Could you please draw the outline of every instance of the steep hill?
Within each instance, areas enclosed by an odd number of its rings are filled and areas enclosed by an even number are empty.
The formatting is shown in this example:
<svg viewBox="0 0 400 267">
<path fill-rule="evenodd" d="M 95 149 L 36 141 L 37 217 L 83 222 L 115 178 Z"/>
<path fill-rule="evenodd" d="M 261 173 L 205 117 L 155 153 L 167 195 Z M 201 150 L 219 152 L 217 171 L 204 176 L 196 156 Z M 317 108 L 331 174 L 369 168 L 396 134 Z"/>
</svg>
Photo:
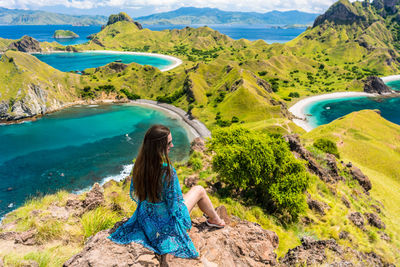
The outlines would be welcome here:
<svg viewBox="0 0 400 267">
<path fill-rule="evenodd" d="M 13 25 L 75 25 L 79 26 L 94 25 L 100 25 L 105 23 L 108 17 L 102 16 L 97 16 L 81 15 L 77 16 L 40 11 L 27 10 L 0 8 L 0 24 Z"/>
<path fill-rule="evenodd" d="M 79 75 L 61 72 L 52 68 L 35 57 L 21 52 L 12 51 L 8 51 L 2 55 L 0 62 L 0 100 L 1 120 L 15 120 L 42 114 L 61 108 L 67 103 L 77 99 L 76 87 L 79 83 L 80 79 Z"/>
<path fill-rule="evenodd" d="M 176 10 L 167 12 L 159 13 L 141 17 L 135 19 L 144 24 L 181 24 L 185 25 L 198 24 L 279 24 L 283 25 L 292 24 L 297 24 L 306 25 L 311 24 L 318 15 L 318 14 L 295 11 L 273 11 L 264 13 L 250 12 L 241 12 L 223 11 L 216 8 L 207 8 L 183 7 Z"/>
</svg>

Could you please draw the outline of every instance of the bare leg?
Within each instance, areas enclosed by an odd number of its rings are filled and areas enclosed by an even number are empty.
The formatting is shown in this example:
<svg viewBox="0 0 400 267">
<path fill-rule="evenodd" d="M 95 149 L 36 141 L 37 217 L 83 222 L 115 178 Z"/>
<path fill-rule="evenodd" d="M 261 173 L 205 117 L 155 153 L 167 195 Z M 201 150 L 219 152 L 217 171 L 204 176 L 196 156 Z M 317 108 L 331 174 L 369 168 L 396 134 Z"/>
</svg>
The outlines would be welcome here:
<svg viewBox="0 0 400 267">
<path fill-rule="evenodd" d="M 210 223 L 214 223 L 222 225 L 225 225 L 224 221 L 221 219 L 215 211 L 211 202 L 205 190 L 202 186 L 197 185 L 197 186 L 192 187 L 184 196 L 184 201 L 190 213 L 196 204 L 198 204 L 199 208 L 210 218 L 209 221 Z"/>
</svg>

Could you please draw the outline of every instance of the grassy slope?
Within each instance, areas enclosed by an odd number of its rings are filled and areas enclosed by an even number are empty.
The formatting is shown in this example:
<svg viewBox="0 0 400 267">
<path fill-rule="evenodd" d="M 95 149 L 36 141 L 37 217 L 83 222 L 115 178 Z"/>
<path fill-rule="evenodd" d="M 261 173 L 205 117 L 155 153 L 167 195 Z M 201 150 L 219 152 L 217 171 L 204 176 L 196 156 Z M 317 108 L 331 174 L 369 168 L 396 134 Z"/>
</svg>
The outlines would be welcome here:
<svg viewBox="0 0 400 267">
<path fill-rule="evenodd" d="M 384 206 L 382 218 L 387 227 L 387 231 L 392 238 L 393 246 L 398 249 L 394 249 L 388 254 L 399 262 L 400 234 L 400 216 L 400 197 L 399 193 L 400 181 L 398 174 L 400 173 L 400 126 L 384 120 L 380 115 L 373 111 L 364 110 L 359 112 L 352 113 L 327 125 L 321 126 L 302 136 L 307 143 L 310 143 L 317 138 L 328 138 L 335 141 L 338 145 L 339 150 L 342 157 L 345 162 L 350 161 L 360 168 L 370 179 L 372 184 L 371 196 L 381 202 Z M 376 251 L 382 251 L 382 246 L 377 246 Z"/>
<path fill-rule="evenodd" d="M 48 92 L 48 101 L 49 103 L 53 98 L 63 102 L 67 102 L 76 99 L 76 95 L 75 88 L 79 82 L 81 76 L 74 74 L 64 73 L 53 68 L 42 62 L 35 57 L 24 53 L 13 51 L 8 51 L 1 57 L 0 64 L 0 100 L 8 101 L 11 99 L 17 100 L 24 97 L 28 86 L 32 84 L 37 85 Z"/>
</svg>

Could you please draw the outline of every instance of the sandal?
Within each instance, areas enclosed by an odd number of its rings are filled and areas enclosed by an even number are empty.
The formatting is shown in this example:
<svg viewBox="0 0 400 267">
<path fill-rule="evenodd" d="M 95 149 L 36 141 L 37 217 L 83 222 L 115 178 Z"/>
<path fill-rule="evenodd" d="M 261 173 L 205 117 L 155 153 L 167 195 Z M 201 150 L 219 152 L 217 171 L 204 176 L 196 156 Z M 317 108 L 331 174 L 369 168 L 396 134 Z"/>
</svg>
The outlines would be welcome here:
<svg viewBox="0 0 400 267">
<path fill-rule="evenodd" d="M 206 219 L 206 224 L 210 227 L 214 227 L 220 229 L 225 227 L 225 225 L 218 224 L 212 223 L 211 223 L 207 220 Z M 219 220 L 223 221 L 222 219 Z"/>
</svg>

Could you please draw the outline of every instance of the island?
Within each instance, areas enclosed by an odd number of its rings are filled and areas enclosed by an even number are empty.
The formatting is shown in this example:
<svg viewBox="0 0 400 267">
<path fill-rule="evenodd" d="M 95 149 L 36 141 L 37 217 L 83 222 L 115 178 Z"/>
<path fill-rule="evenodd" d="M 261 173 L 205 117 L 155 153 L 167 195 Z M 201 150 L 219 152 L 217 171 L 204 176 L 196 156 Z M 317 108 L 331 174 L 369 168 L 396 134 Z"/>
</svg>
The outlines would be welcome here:
<svg viewBox="0 0 400 267">
<path fill-rule="evenodd" d="M 68 30 L 56 30 L 54 33 L 53 37 L 57 39 L 72 39 L 77 38 L 80 36 L 78 35 L 72 31 Z"/>
</svg>

